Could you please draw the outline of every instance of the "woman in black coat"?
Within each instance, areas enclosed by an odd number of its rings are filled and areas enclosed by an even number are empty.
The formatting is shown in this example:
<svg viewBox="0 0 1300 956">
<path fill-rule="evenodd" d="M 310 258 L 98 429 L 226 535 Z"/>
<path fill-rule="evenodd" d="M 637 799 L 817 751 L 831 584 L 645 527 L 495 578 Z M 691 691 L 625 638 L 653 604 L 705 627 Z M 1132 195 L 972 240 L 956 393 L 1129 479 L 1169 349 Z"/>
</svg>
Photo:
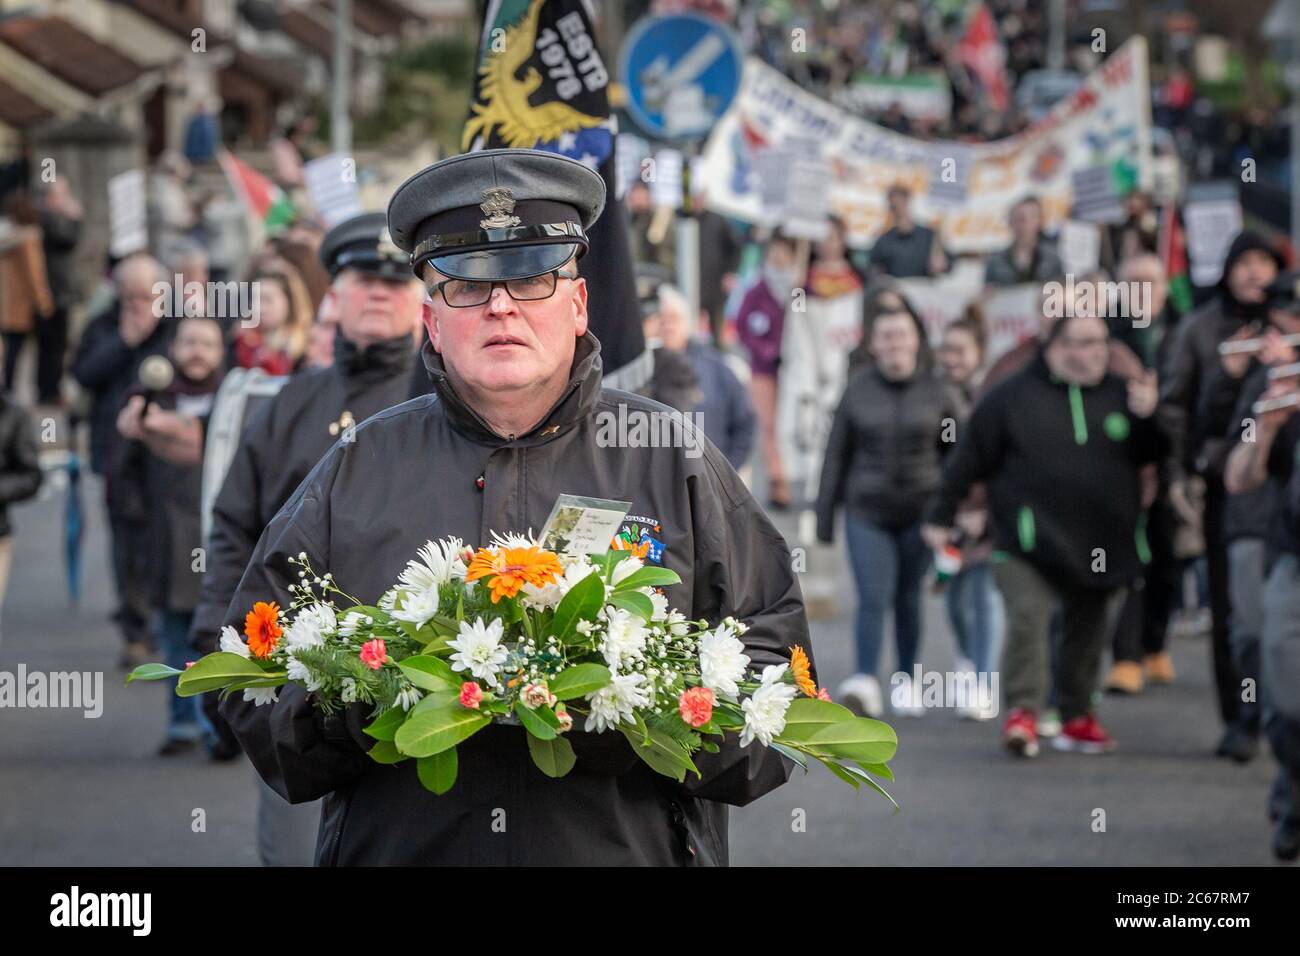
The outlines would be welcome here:
<svg viewBox="0 0 1300 956">
<path fill-rule="evenodd" d="M 955 394 L 936 371 L 921 321 L 900 294 L 888 287 L 867 294 L 862 343 L 850 358 L 850 377 L 834 419 L 825 455 L 816 510 L 818 539 L 832 542 L 836 511 L 844 505 L 848 548 L 859 596 L 855 627 L 858 671 L 841 686 L 837 699 L 871 716 L 883 710 L 877 671 L 887 612 L 894 612 L 898 675 L 894 680 L 896 712 L 917 715 L 924 711 L 911 703 L 911 674 L 917 657 L 921 632 L 920 606 L 922 582 L 933 556 L 920 535 L 922 510 L 939 482 L 942 455 L 955 441 L 959 404 Z"/>
</svg>

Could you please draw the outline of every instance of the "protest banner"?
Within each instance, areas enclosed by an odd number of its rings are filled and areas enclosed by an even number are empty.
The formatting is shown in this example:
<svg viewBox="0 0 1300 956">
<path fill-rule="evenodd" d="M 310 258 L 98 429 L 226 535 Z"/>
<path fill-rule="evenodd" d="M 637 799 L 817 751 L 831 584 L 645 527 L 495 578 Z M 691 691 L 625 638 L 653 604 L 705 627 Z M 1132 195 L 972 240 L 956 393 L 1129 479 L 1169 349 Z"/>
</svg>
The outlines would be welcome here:
<svg viewBox="0 0 1300 956">
<path fill-rule="evenodd" d="M 1150 187 L 1151 126 L 1146 41 L 1137 36 L 1115 51 L 1076 91 L 1025 132 L 1003 140 L 980 144 L 918 140 L 854 117 L 844 109 L 808 93 L 773 68 L 754 58 L 747 62 L 740 93 L 711 136 L 704 152 L 707 207 L 751 223 L 770 223 L 773 213 L 763 205 L 765 190 L 757 173 L 769 151 L 781 152 L 798 142 L 798 149 L 826 162 L 833 173 L 828 191 L 830 211 L 844 218 L 853 247 L 868 247 L 887 225 L 886 189 L 896 182 L 912 187 L 914 216 L 939 230 L 946 248 L 957 253 L 988 253 L 1010 243 L 1007 213 L 1016 200 L 1031 192 L 1042 199 L 1048 231 L 1053 231 L 1079 207 L 1073 217 L 1103 222 L 1121 214 L 1118 197 L 1133 187 Z"/>
</svg>

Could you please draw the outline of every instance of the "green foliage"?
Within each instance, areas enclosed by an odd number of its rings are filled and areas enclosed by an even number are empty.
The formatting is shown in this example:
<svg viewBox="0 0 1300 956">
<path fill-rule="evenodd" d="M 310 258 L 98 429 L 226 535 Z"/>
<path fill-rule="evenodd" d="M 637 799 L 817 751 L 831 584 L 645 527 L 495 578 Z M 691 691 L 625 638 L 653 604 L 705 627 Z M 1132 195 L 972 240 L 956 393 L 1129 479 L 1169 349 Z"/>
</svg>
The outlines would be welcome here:
<svg viewBox="0 0 1300 956">
<path fill-rule="evenodd" d="M 255 661 L 230 652 L 216 652 L 203 657 L 179 676 L 177 694 L 186 697 L 223 688 L 231 684 L 264 677 L 268 671 Z"/>
<path fill-rule="evenodd" d="M 372 114 L 357 118 L 354 124 L 355 141 L 364 146 L 381 145 L 388 137 L 398 134 L 434 140 L 447 156 L 461 152 L 460 141 L 472 94 L 478 30 L 468 27 L 452 36 L 435 38 L 418 47 L 398 52 L 385 61 L 383 88 L 378 107 Z"/>
<path fill-rule="evenodd" d="M 568 740 L 560 736 L 549 740 L 542 740 L 529 733 L 526 737 L 530 754 L 536 766 L 549 777 L 558 778 L 567 774 L 576 763 L 576 757 Z"/>
<path fill-rule="evenodd" d="M 458 773 L 458 758 L 456 748 L 453 747 L 430 756 L 418 758 L 416 765 L 418 777 L 425 788 L 440 796 L 449 791 L 454 784 Z"/>
<path fill-rule="evenodd" d="M 567 668 L 551 680 L 548 684 L 549 691 L 561 700 L 568 700 L 594 692 L 606 686 L 610 681 L 612 676 L 608 668 L 602 665 L 593 663 L 584 663 Z"/>
</svg>

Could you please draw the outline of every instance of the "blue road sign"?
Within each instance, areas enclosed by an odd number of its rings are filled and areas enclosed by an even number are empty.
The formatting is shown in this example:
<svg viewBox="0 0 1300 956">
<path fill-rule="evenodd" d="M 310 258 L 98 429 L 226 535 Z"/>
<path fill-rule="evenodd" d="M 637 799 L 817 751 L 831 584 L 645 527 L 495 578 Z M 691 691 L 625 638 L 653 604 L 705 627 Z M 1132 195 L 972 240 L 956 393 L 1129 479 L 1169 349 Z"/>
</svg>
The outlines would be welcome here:
<svg viewBox="0 0 1300 956">
<path fill-rule="evenodd" d="M 731 30 L 716 21 L 697 14 L 646 17 L 633 26 L 623 46 L 621 61 L 621 80 L 627 93 L 626 108 L 637 124 L 654 137 L 671 140 L 692 140 L 704 137 L 732 102 L 739 88 L 743 66 L 743 54 Z"/>
</svg>

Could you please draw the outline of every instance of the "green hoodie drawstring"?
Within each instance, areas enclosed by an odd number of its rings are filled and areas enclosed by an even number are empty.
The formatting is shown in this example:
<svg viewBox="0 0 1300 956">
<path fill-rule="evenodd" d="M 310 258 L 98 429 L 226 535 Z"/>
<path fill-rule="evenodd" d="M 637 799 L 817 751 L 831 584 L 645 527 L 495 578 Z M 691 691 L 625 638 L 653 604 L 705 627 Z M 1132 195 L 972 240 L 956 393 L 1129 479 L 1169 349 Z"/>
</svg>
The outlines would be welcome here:
<svg viewBox="0 0 1300 956">
<path fill-rule="evenodd" d="M 1087 443 L 1088 435 L 1081 391 L 1078 385 L 1072 383 L 1068 386 L 1071 411 L 1076 443 L 1082 445 Z"/>
</svg>

